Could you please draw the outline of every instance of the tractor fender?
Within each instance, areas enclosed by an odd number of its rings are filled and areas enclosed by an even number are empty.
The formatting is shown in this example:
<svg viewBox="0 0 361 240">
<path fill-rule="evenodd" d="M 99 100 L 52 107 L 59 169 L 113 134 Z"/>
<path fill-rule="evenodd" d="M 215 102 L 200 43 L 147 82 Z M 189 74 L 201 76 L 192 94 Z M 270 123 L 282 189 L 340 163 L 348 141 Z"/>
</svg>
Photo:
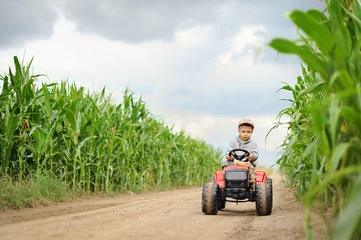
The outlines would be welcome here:
<svg viewBox="0 0 361 240">
<path fill-rule="evenodd" d="M 258 170 L 257 172 L 256 170 L 256 183 L 264 183 L 266 179 L 266 175 L 265 171 Z"/>
<path fill-rule="evenodd" d="M 215 183 L 221 188 L 225 186 L 224 176 L 224 172 L 223 170 L 220 170 L 216 171 L 216 172 L 214 176 Z"/>
</svg>

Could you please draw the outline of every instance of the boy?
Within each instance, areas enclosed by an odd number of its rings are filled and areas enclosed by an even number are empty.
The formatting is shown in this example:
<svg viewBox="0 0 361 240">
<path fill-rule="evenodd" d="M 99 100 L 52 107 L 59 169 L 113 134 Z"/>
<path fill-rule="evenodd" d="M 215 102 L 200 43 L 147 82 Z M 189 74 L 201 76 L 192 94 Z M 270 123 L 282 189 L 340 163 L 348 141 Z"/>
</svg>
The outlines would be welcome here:
<svg viewBox="0 0 361 240">
<path fill-rule="evenodd" d="M 252 120 L 248 119 L 241 119 L 238 124 L 238 128 L 239 136 L 236 137 L 230 141 L 228 149 L 226 153 L 226 161 L 222 162 L 222 169 L 225 169 L 226 166 L 234 165 L 233 156 L 228 156 L 229 152 L 233 149 L 241 148 L 247 150 L 251 153 L 248 157 L 249 162 L 254 166 L 255 166 L 254 162 L 258 159 L 258 150 L 257 145 L 251 138 L 254 128 L 254 124 Z M 238 152 L 240 155 L 245 153 L 240 151 Z"/>
</svg>

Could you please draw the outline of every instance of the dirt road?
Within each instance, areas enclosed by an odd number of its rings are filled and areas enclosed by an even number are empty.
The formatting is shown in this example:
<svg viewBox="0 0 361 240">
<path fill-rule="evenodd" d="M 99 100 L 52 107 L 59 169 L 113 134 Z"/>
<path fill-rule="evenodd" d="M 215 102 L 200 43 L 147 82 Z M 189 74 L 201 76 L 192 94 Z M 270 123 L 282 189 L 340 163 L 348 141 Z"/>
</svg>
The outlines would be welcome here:
<svg viewBox="0 0 361 240">
<path fill-rule="evenodd" d="M 256 216 L 254 203 L 227 203 L 225 210 L 218 212 L 218 215 L 204 215 L 201 210 L 201 187 L 138 195 L 129 195 L 112 198 L 87 200 L 82 200 L 74 203 L 64 203 L 52 206 L 21 210 L 0 212 L 0 240 L 33 239 L 143 239 L 208 239 L 252 239 L 305 239 L 305 234 L 303 228 L 303 221 L 304 211 L 300 203 L 296 201 L 292 193 L 285 189 L 277 176 L 273 176 L 274 195 L 273 213 L 269 216 Z M 313 219 L 315 227 L 314 239 L 328 239 L 322 218 Z"/>
</svg>

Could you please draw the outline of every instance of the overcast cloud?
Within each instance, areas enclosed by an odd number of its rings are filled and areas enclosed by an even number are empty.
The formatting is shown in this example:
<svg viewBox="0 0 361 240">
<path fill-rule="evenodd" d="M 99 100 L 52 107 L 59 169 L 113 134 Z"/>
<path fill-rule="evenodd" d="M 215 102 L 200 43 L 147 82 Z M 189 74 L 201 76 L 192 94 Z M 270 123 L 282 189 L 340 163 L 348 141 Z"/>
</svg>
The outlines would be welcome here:
<svg viewBox="0 0 361 240">
<path fill-rule="evenodd" d="M 39 39 L 48 39 L 52 34 L 54 24 L 58 18 L 58 15 L 55 7 L 50 4 L 50 1 L 44 0 L 28 1 L 30 0 L 11 0 L 13 1 L 2 0 L 0 3 L 0 31 L 1 35 L 0 40 L 0 49 L 10 48 L 23 47 L 26 42 Z M 54 0 L 55 4 L 56 0 Z"/>
<path fill-rule="evenodd" d="M 4 73 L 11 64 L 14 54 L 22 58 L 25 51 L 25 62 L 34 56 L 34 72 L 48 74 L 49 79 L 40 79 L 44 81 L 56 81 L 67 79 L 97 92 L 104 87 L 119 101 L 124 89 L 129 86 L 136 96 L 142 96 L 152 112 L 163 117 L 166 124 L 175 124 L 174 131 L 184 129 L 195 137 L 202 139 L 216 147 L 225 149 L 231 139 L 237 135 L 237 121 L 242 117 L 251 117 L 257 125 L 253 137 L 258 143 L 260 150 L 260 164 L 270 166 L 276 162 L 276 149 L 282 142 L 285 135 L 285 129 L 280 129 L 271 134 L 266 145 L 264 139 L 266 134 L 273 125 L 278 112 L 289 104 L 278 99 L 288 96 L 283 92 L 275 93 L 282 85 L 281 81 L 293 83 L 300 72 L 300 64 L 298 58 L 287 56 L 280 56 L 266 45 L 274 37 L 296 38 L 296 30 L 290 20 L 285 17 L 286 12 L 296 8 L 306 10 L 312 8 L 322 9 L 324 4 L 317 0 L 298 1 L 294 0 L 266 1 L 249 1 L 213 0 L 193 1 L 189 0 L 177 1 L 158 0 L 154 1 L 79 0 L 29 1 L 28 0 L 0 1 L 0 74 Z M 260 46 L 263 50 L 256 63 L 255 56 Z"/>
</svg>

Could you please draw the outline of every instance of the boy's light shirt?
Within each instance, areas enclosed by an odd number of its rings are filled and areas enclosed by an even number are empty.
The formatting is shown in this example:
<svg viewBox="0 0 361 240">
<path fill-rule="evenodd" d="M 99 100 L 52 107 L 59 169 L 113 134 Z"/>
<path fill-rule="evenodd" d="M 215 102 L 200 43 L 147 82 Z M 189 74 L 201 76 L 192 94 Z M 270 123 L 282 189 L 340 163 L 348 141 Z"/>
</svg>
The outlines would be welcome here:
<svg viewBox="0 0 361 240">
<path fill-rule="evenodd" d="M 252 154 L 252 161 L 256 161 L 258 158 L 258 149 L 257 145 L 251 138 L 247 141 L 245 142 L 241 140 L 239 134 L 238 136 L 232 139 L 229 144 L 226 155 L 227 154 L 233 149 L 240 148 L 242 148 L 248 151 Z"/>
</svg>

